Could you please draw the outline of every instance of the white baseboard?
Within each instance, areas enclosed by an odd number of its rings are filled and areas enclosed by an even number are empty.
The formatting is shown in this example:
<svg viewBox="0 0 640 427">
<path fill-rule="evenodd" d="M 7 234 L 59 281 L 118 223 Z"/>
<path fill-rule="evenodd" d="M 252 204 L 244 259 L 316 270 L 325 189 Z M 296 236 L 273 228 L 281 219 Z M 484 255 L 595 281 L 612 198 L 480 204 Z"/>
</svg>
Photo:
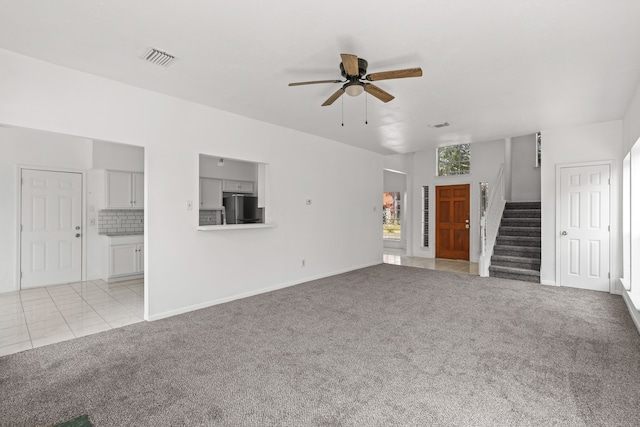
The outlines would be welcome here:
<svg viewBox="0 0 640 427">
<path fill-rule="evenodd" d="M 103 280 L 108 283 L 117 283 L 117 282 L 133 280 L 143 278 L 145 274 L 141 273 L 143 274 L 129 275 L 125 276 L 115 277 L 104 279 Z"/>
<path fill-rule="evenodd" d="M 623 289 L 622 295 L 631 317 L 637 329 L 640 335 L 640 311 L 636 310 L 634 305 L 627 291 Z"/>
<path fill-rule="evenodd" d="M 376 262 L 334 271 L 329 273 L 313 276 L 260 289 L 231 296 L 208 301 L 177 309 L 171 310 L 161 313 L 151 315 L 145 320 L 152 321 L 158 320 L 169 317 L 212 306 L 273 291 L 304 283 L 360 269 L 380 264 L 382 262 Z"/>
<path fill-rule="evenodd" d="M 555 281 L 546 280 L 542 280 L 539 282 L 543 285 L 553 286 L 557 286 L 557 285 Z"/>
</svg>

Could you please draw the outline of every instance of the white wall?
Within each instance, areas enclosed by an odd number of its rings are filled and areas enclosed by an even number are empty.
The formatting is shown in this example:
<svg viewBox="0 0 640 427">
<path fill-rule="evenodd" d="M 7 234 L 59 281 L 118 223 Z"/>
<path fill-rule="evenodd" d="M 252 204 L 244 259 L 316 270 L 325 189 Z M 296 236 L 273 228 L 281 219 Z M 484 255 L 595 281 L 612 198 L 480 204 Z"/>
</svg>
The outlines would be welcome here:
<svg viewBox="0 0 640 427">
<path fill-rule="evenodd" d="M 146 318 L 155 318 L 224 300 L 381 262 L 382 254 L 379 207 L 382 188 L 383 156 L 332 141 L 129 86 L 95 76 L 70 70 L 5 51 L 0 51 L 0 67 L 4 74 L 0 82 L 0 124 L 25 127 L 143 146 L 145 150 L 145 249 Z M 199 153 L 270 164 L 267 173 L 270 213 L 278 228 L 216 232 L 198 232 L 198 210 L 186 211 L 186 200 L 198 200 Z M 306 267 L 301 267 L 301 258 L 306 259 Z M 312 205 L 305 205 L 305 199 L 312 199 Z"/>
<path fill-rule="evenodd" d="M 127 171 L 136 172 L 144 172 L 144 150 L 142 147 L 103 141 L 94 141 L 93 146 L 93 169 L 106 169 Z"/>
<path fill-rule="evenodd" d="M 504 163 L 504 140 L 471 144 L 471 167 L 470 174 L 460 176 L 442 177 L 436 176 L 436 149 L 424 150 L 413 155 L 413 190 L 412 195 L 415 202 L 412 209 L 412 216 L 414 233 L 416 237 L 413 241 L 413 252 L 414 256 L 435 257 L 435 186 L 462 184 L 470 184 L 471 197 L 470 204 L 470 261 L 477 262 L 480 254 L 479 239 L 479 182 L 489 182 L 489 189 L 493 188 L 500 165 Z M 422 189 L 424 185 L 429 185 L 430 204 L 429 208 L 430 212 L 430 248 L 423 248 L 421 235 L 422 229 L 421 221 L 422 215 Z"/>
<path fill-rule="evenodd" d="M 535 134 L 511 138 L 511 201 L 541 201 L 540 167 L 535 167 L 536 151 L 536 141 Z"/>
<path fill-rule="evenodd" d="M 16 273 L 18 260 L 17 247 L 18 233 L 17 229 L 18 199 L 18 166 L 28 166 L 67 169 L 77 171 L 85 171 L 91 167 L 92 159 L 92 144 L 89 139 L 59 135 L 50 133 L 14 128 L 0 127 L 0 292 L 14 291 L 20 288 Z"/>
<path fill-rule="evenodd" d="M 199 162 L 199 172 L 201 177 L 235 180 L 251 181 L 256 182 L 258 179 L 258 165 L 254 163 L 229 159 L 224 159 L 224 166 L 218 166 L 219 157 L 207 155 L 201 155 Z"/>
<path fill-rule="evenodd" d="M 383 192 L 399 192 L 403 193 L 406 189 L 406 175 L 401 173 L 393 172 L 385 170 L 383 174 Z"/>
<path fill-rule="evenodd" d="M 611 274 L 612 282 L 617 282 L 619 275 L 619 267 L 618 254 L 621 248 L 619 230 L 620 207 L 621 203 L 619 198 L 620 190 L 622 163 L 622 121 L 616 121 L 607 122 L 553 130 L 542 131 L 541 190 L 542 212 L 542 241 L 541 284 L 557 284 L 556 269 L 556 246 L 559 235 L 556 228 L 556 165 L 584 162 L 613 160 L 611 193 L 612 197 L 611 228 L 613 243 L 611 247 L 613 259 Z"/>
</svg>

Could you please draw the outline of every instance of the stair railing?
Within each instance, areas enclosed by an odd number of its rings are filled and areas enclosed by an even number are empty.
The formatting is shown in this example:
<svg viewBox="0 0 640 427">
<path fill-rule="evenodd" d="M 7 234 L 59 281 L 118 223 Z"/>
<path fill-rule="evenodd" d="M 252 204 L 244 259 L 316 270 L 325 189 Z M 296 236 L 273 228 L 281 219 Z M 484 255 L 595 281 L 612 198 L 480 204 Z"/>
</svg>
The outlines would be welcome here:
<svg viewBox="0 0 640 427">
<path fill-rule="evenodd" d="M 488 183 L 480 183 L 480 241 L 481 254 L 479 261 L 479 275 L 483 277 L 488 277 L 491 258 L 501 220 L 506 202 L 505 195 L 504 165 L 501 165 L 498 172 L 494 187 L 491 190 L 487 199 Z"/>
</svg>

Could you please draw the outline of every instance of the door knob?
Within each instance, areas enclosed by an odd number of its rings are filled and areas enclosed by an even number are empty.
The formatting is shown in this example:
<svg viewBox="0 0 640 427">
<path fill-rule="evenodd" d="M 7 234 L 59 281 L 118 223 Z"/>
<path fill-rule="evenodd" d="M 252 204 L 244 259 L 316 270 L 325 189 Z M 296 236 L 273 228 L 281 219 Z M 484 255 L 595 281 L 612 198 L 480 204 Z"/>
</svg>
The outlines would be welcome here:
<svg viewBox="0 0 640 427">
<path fill-rule="evenodd" d="M 75 237 L 78 238 L 82 235 L 80 233 L 76 233 Z"/>
<path fill-rule="evenodd" d="M 76 226 L 75 228 L 76 230 L 80 230 L 80 226 Z"/>
<path fill-rule="evenodd" d="M 469 223 L 468 225 L 467 223 L 465 226 L 466 229 L 469 229 L 470 227 Z"/>
<path fill-rule="evenodd" d="M 568 234 L 567 231 L 562 231 L 561 235 L 562 234 L 564 236 Z"/>
<path fill-rule="evenodd" d="M 469 223 L 469 219 L 468 219 L 464 221 L 466 222 L 465 223 L 469 224 L 467 223 Z"/>
</svg>

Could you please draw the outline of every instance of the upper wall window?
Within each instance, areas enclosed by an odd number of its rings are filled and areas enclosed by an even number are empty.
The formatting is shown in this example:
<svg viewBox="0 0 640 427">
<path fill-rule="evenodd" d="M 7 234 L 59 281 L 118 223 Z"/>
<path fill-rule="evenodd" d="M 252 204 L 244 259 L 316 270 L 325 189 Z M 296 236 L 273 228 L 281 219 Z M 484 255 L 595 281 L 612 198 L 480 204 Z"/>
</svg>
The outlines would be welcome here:
<svg viewBox="0 0 640 427">
<path fill-rule="evenodd" d="M 458 145 L 439 147 L 437 151 L 438 163 L 438 176 L 461 175 L 470 173 L 470 143 Z"/>
</svg>

